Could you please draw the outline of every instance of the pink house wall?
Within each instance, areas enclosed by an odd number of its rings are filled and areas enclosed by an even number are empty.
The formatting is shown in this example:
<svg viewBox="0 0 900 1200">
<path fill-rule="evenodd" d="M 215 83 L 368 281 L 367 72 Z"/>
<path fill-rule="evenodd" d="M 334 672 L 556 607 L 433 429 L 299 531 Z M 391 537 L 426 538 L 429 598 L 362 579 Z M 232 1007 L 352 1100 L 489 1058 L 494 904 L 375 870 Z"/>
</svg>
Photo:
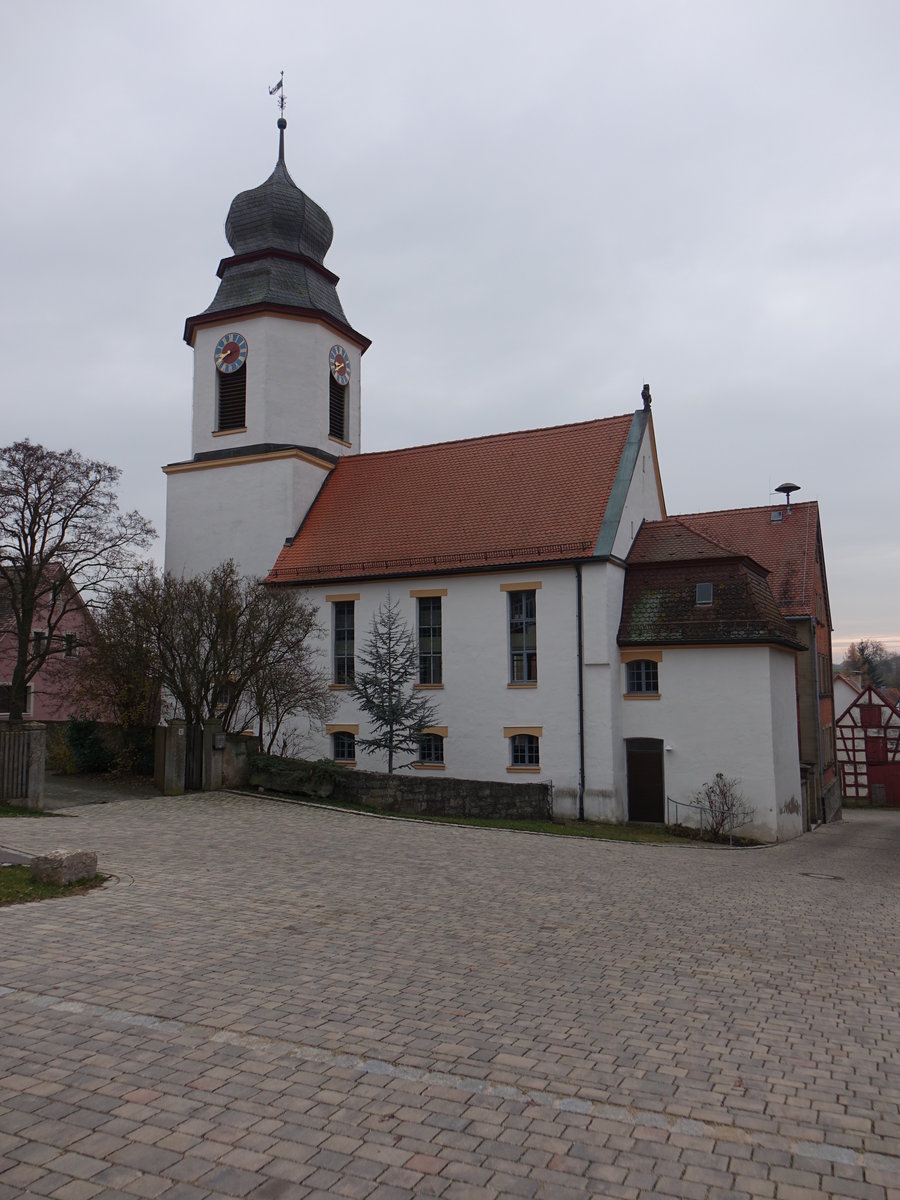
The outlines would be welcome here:
<svg viewBox="0 0 900 1200">
<path fill-rule="evenodd" d="M 51 655 L 31 681 L 31 703 L 25 715 L 29 719 L 39 721 L 62 721 L 82 715 L 79 706 L 72 704 L 67 695 L 77 660 L 62 651 Z M 76 639 L 75 655 L 84 654 L 91 619 L 80 599 L 60 619 L 54 633 L 54 644 L 64 645 L 66 635 L 74 635 Z M 4 629 L 0 634 L 0 684 L 11 683 L 16 656 L 15 634 Z M 42 630 L 39 618 L 35 622 L 34 633 Z M 0 711 L 0 721 L 8 719 L 8 713 Z"/>
</svg>

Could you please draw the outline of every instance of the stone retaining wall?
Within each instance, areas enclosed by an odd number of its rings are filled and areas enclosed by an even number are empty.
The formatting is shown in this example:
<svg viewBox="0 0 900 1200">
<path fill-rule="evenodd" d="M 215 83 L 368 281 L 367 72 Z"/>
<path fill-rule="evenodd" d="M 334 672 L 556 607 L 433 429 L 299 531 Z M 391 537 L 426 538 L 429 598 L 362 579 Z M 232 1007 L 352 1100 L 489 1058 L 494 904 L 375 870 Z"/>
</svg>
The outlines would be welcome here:
<svg viewBox="0 0 900 1200">
<path fill-rule="evenodd" d="M 387 774 L 321 767 L 316 764 L 259 758 L 254 762 L 250 777 L 251 786 L 315 799 L 360 804 L 387 812 L 445 816 L 460 816 L 511 819 L 547 820 L 551 815 L 551 789 L 549 784 L 541 782 L 518 783 L 463 780 L 429 775 Z"/>
</svg>

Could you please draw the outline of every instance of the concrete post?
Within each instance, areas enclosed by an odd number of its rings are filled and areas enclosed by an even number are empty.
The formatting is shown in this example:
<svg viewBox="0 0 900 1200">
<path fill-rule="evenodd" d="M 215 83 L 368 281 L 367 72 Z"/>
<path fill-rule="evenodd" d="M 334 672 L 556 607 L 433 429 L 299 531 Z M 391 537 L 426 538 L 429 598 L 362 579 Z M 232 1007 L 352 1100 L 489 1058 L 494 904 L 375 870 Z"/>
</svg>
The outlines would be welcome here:
<svg viewBox="0 0 900 1200">
<path fill-rule="evenodd" d="M 159 724 L 154 731 L 154 785 L 161 792 L 165 793 L 165 772 L 167 728 Z"/>
<path fill-rule="evenodd" d="M 27 781 L 25 798 L 25 808 L 38 809 L 43 807 L 46 749 L 46 726 L 39 723 L 29 722 L 22 725 L 27 737 Z"/>
<path fill-rule="evenodd" d="M 163 731 L 165 738 L 165 748 L 162 792 L 167 795 L 183 795 L 185 790 L 184 786 L 187 738 L 185 721 L 180 719 L 172 719 Z"/>
<path fill-rule="evenodd" d="M 223 773 L 223 764 L 226 736 L 223 731 L 221 722 L 211 718 L 205 724 L 203 730 L 203 790 L 218 790 L 222 789 Z"/>
</svg>

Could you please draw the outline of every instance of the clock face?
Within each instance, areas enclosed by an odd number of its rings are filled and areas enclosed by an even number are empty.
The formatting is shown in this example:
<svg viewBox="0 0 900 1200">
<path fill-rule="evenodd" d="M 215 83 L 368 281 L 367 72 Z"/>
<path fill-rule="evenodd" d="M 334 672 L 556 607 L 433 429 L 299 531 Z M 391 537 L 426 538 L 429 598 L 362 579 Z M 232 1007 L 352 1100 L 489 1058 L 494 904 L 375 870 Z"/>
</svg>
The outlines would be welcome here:
<svg viewBox="0 0 900 1200">
<path fill-rule="evenodd" d="M 350 364 L 348 355 L 344 347 L 340 345 L 334 345 L 330 351 L 330 371 L 337 383 L 343 386 L 349 382 L 350 376 Z"/>
<path fill-rule="evenodd" d="M 239 332 L 231 332 L 222 336 L 216 345 L 214 352 L 214 359 L 217 370 L 223 373 L 230 373 L 235 371 L 245 363 L 249 347 L 246 340 Z"/>
</svg>

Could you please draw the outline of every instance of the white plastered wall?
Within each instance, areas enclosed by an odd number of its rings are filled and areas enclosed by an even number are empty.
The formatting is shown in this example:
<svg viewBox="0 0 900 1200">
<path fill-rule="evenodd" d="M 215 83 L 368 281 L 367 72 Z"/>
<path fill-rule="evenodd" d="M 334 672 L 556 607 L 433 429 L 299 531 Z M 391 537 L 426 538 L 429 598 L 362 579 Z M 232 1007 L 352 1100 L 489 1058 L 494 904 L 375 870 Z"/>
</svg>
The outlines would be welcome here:
<svg viewBox="0 0 900 1200">
<path fill-rule="evenodd" d="M 624 699 L 627 678 L 624 665 L 620 667 L 620 688 L 623 695 L 623 732 L 625 738 L 654 738 L 664 741 L 665 791 L 675 801 L 690 803 L 699 787 L 720 772 L 739 781 L 740 791 L 754 810 L 754 821 L 741 830 L 742 835 L 770 841 L 792 837 L 802 832 L 794 663 L 793 654 L 765 647 L 663 647 L 659 671 L 659 699 Z M 688 824 L 692 815 L 682 810 L 681 819 Z"/>
<path fill-rule="evenodd" d="M 624 785 L 625 775 L 625 757 L 622 729 L 621 698 L 619 694 L 619 659 L 616 638 L 620 616 L 625 573 L 622 567 L 614 563 L 587 563 L 582 569 L 583 585 L 585 774 L 584 808 L 586 819 L 622 822 L 627 819 Z"/>
<path fill-rule="evenodd" d="M 663 515 L 660 499 L 661 493 L 649 420 L 643 435 L 612 549 L 613 556 L 624 560 L 627 556 L 643 520 L 659 520 Z"/>
<path fill-rule="evenodd" d="M 360 351 L 357 347 L 319 322 L 269 314 L 198 327 L 195 337 L 192 436 L 191 454 L 269 443 L 313 446 L 335 455 L 360 452 Z M 214 363 L 214 347 L 225 333 L 239 331 L 248 341 L 246 400 L 246 432 L 217 432 L 217 373 Z M 350 363 L 348 445 L 329 437 L 329 353 L 335 343 L 344 346 Z"/>
<path fill-rule="evenodd" d="M 643 521 L 662 518 L 661 495 L 649 421 L 642 438 L 611 550 L 616 561 L 587 563 L 583 567 L 585 776 L 584 810 L 587 820 L 627 821 L 627 782 L 617 633 L 620 622 L 625 571 L 622 564 Z"/>
<path fill-rule="evenodd" d="M 218 460 L 213 464 L 172 471 L 167 476 L 165 569 L 177 575 L 199 575 L 233 557 L 241 573 L 264 578 L 272 568 L 286 538 L 293 536 L 328 474 L 327 468 L 297 457 L 272 457 L 243 463 Z"/>
<path fill-rule="evenodd" d="M 418 606 L 409 591 L 446 588 L 442 601 L 443 688 L 425 691 L 438 710 L 436 724 L 449 728 L 444 748 L 446 776 L 471 779 L 527 781 L 553 779 L 555 796 L 577 794 L 578 766 L 576 596 L 574 570 L 561 568 L 329 585 L 304 591 L 318 605 L 323 629 L 317 642 L 321 665 L 331 674 L 332 606 L 325 596 L 360 596 L 355 603 L 356 651 L 368 640 L 372 616 L 388 593 L 399 603 L 404 621 L 415 632 Z M 538 684 L 534 687 L 509 687 L 508 594 L 500 585 L 528 587 L 540 582 L 536 592 Z M 504 727 L 542 727 L 538 773 L 509 772 L 509 746 Z M 360 724 L 360 737 L 367 733 L 365 721 L 347 691 L 336 690 L 340 708 L 330 720 L 335 724 Z M 306 751 L 314 756 L 331 757 L 331 741 L 321 733 L 311 737 Z M 359 769 L 386 770 L 384 757 L 357 753 Z"/>
<path fill-rule="evenodd" d="M 770 657 L 772 741 L 776 802 L 777 832 L 778 840 L 787 840 L 803 833 L 803 823 L 799 766 L 799 742 L 797 713 L 795 657 L 792 653 L 771 649 Z"/>
<path fill-rule="evenodd" d="M 860 693 L 842 678 L 838 677 L 833 680 L 833 694 L 834 710 L 836 719 L 842 715 L 858 697 Z"/>
<path fill-rule="evenodd" d="M 541 727 L 541 770 L 536 777 L 553 779 L 555 813 L 574 817 L 578 807 L 579 769 L 577 578 L 573 565 L 556 568 L 336 585 L 314 589 L 309 593 L 319 606 L 326 631 L 319 642 L 322 661 L 330 671 L 331 613 L 325 595 L 359 594 L 355 613 L 357 646 L 366 638 L 373 613 L 387 593 L 400 600 L 405 621 L 414 629 L 417 607 L 409 592 L 424 588 L 447 588 L 442 600 L 444 688 L 429 693 L 439 710 L 438 724 L 449 727 L 445 750 L 446 775 L 474 779 L 526 779 L 530 776 L 507 772 L 510 751 L 502 731 L 507 726 Z M 588 819 L 623 820 L 627 818 L 625 759 L 617 637 L 625 573 L 621 563 L 598 561 L 582 564 L 584 660 L 585 814 Z M 541 583 L 537 599 L 538 684 L 537 688 L 509 688 L 507 594 L 500 585 Z M 663 516 L 649 427 L 645 431 L 625 498 L 622 518 L 614 540 L 614 554 L 625 557 L 642 520 Z M 337 692 L 342 701 L 333 724 L 359 724 L 361 737 L 366 735 L 363 720 L 346 693 Z M 363 769 L 385 769 L 380 759 L 359 753 L 358 764 Z M 311 750 L 317 755 L 331 756 L 330 741 L 320 736 Z"/>
</svg>

